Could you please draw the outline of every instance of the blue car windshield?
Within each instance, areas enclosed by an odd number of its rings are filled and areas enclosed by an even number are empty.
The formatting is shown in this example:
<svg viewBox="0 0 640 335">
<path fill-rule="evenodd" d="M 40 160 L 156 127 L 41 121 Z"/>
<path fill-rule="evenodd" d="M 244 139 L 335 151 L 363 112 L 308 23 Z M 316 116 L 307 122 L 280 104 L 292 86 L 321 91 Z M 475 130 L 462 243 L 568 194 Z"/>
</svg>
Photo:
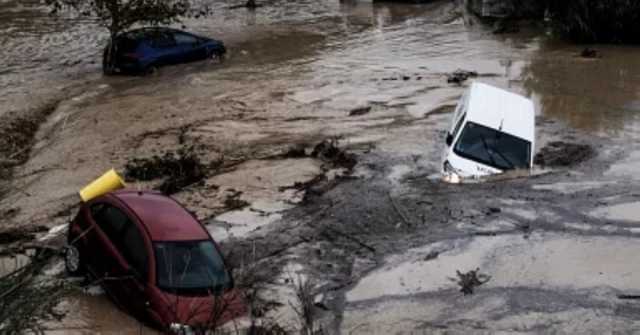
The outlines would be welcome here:
<svg viewBox="0 0 640 335">
<path fill-rule="evenodd" d="M 154 245 L 157 265 L 157 284 L 162 290 L 182 292 L 218 292 L 231 287 L 231 279 L 220 254 L 212 241 L 156 242 Z"/>
<path fill-rule="evenodd" d="M 531 156 L 531 143 L 525 140 L 509 134 L 487 127 L 469 121 L 464 128 L 462 133 L 454 148 L 454 152 L 460 156 L 501 170 L 526 169 L 530 168 Z"/>
</svg>

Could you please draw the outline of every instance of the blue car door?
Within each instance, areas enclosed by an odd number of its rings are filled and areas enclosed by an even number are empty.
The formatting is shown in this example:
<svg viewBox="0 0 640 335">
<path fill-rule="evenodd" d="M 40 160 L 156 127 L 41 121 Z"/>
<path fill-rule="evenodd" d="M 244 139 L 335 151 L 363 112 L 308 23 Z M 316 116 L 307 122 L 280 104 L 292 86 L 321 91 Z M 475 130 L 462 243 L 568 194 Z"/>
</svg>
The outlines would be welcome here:
<svg viewBox="0 0 640 335">
<path fill-rule="evenodd" d="M 200 41 L 200 39 L 193 35 L 185 33 L 180 32 L 176 32 L 173 34 L 176 42 L 178 46 L 182 51 L 183 55 L 183 61 L 192 61 L 206 58 L 206 51 L 203 45 Z"/>
<path fill-rule="evenodd" d="M 155 62 L 159 64 L 175 64 L 181 62 L 181 50 L 177 45 L 171 33 L 164 31 L 160 31 L 158 32 L 154 32 L 151 36 L 151 44 L 153 48 L 156 61 Z"/>
</svg>

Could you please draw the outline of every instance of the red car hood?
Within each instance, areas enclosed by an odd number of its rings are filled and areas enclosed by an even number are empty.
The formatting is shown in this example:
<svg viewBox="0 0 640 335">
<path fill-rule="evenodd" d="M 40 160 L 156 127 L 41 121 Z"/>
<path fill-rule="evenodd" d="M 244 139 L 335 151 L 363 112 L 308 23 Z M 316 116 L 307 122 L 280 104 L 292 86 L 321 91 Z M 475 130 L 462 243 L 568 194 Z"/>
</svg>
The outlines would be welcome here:
<svg viewBox="0 0 640 335">
<path fill-rule="evenodd" d="M 246 315 L 248 310 L 243 298 L 238 290 L 233 289 L 218 297 L 212 296 L 181 296 L 165 293 L 163 295 L 168 304 L 164 319 L 166 325 L 168 326 L 172 323 L 178 323 L 198 328 L 216 328 L 238 317 Z"/>
</svg>

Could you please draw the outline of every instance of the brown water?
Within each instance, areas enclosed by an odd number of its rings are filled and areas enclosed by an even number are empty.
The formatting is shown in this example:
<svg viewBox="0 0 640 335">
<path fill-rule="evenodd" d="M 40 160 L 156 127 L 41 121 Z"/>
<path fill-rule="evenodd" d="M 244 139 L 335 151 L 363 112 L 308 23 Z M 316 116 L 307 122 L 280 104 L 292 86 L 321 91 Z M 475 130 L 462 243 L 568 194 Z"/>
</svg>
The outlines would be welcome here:
<svg viewBox="0 0 640 335">
<path fill-rule="evenodd" d="M 266 156 L 294 142 L 311 142 L 328 136 L 341 135 L 349 145 L 373 145 L 385 152 L 418 158 L 416 164 L 436 172 L 441 142 L 424 135 L 425 130 L 444 129 L 450 115 L 438 112 L 440 107 L 454 105 L 464 88 L 447 85 L 445 74 L 460 68 L 479 71 L 481 80 L 534 97 L 541 116 L 565 122 L 572 127 L 628 142 L 633 149 L 638 122 L 640 71 L 640 48 L 597 46 L 604 58 L 589 61 L 576 57 L 581 48 L 554 41 L 535 31 L 516 35 L 494 36 L 477 25 L 468 26 L 448 1 L 427 5 L 382 4 L 356 1 L 277 1 L 252 13 L 244 10 L 227 10 L 228 2 L 216 2 L 215 15 L 202 21 L 185 21 L 188 30 L 224 40 L 231 52 L 223 65 L 207 62 L 164 68 L 154 78 L 102 77 L 98 64 L 107 33 L 88 21 L 52 20 L 38 1 L 0 0 L 0 112 L 30 110 L 43 102 L 65 96 L 64 87 L 73 87 L 79 94 L 64 101 L 46 126 L 43 132 L 25 172 L 45 167 L 57 167 L 23 187 L 32 196 L 14 195 L 5 201 L 21 208 L 22 219 L 47 220 L 46 211 L 54 213 L 88 181 L 112 166 L 122 166 L 125 158 L 177 144 L 170 130 L 181 125 L 192 125 L 190 136 L 207 144 L 210 151 L 234 156 Z M 64 307 L 71 313 L 64 323 L 79 328 L 78 332 L 139 333 L 137 323 L 114 307 L 104 295 L 80 295 L 69 298 Z M 190 200 L 193 194 L 178 195 L 203 217 L 212 215 L 210 199 Z M 374 106 L 370 115 L 354 118 L 347 117 L 349 109 L 367 105 Z M 415 167 L 404 164 L 394 169 L 399 174 Z M 151 130 L 161 131 L 159 136 L 144 135 Z"/>
</svg>

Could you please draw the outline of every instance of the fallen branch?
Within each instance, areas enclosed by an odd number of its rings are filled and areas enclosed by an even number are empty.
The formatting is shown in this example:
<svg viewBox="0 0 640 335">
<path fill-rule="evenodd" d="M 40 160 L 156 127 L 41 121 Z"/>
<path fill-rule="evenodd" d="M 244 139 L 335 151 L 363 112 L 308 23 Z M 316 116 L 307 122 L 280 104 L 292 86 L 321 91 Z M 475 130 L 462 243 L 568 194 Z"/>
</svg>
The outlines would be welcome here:
<svg viewBox="0 0 640 335">
<path fill-rule="evenodd" d="M 329 231 L 335 234 L 343 237 L 356 243 L 362 247 L 372 252 L 372 253 L 376 253 L 376 249 L 373 247 L 354 237 L 334 228 L 329 227 L 325 227 L 325 230 L 320 234 L 322 235 L 326 235 L 327 231 Z"/>
</svg>

